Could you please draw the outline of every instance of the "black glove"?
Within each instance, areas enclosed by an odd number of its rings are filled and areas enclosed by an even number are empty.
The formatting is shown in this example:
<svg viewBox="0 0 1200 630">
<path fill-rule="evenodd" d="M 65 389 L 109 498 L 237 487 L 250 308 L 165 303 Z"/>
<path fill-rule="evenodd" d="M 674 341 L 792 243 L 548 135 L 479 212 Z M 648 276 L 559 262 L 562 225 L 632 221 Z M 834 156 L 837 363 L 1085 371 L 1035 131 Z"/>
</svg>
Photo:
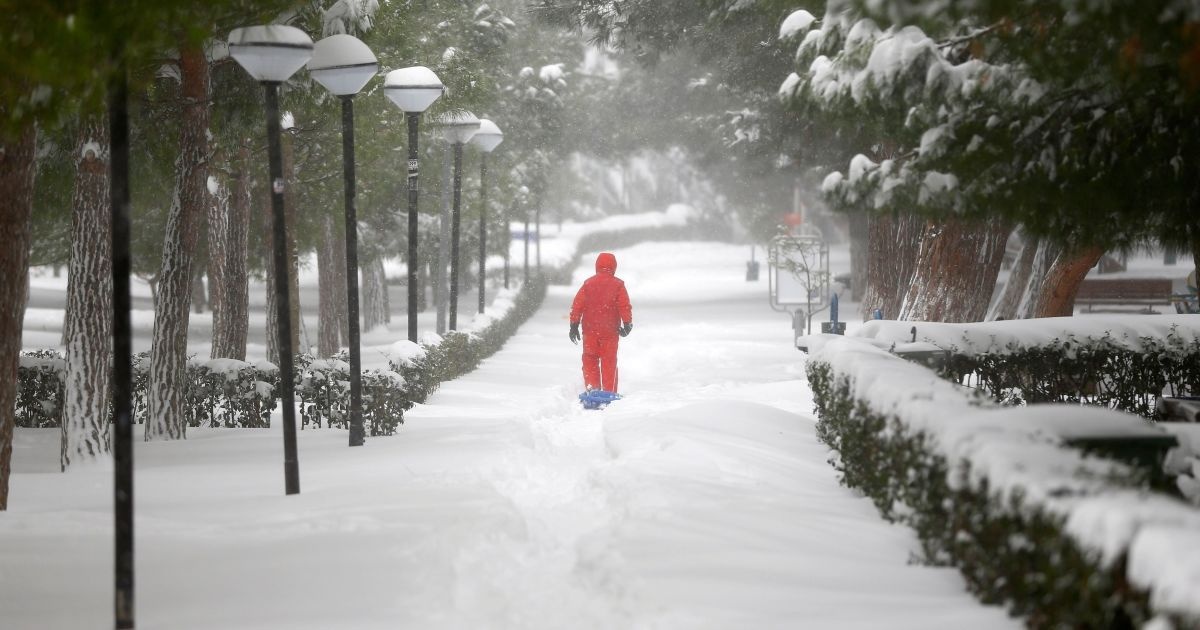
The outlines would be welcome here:
<svg viewBox="0 0 1200 630">
<path fill-rule="evenodd" d="M 632 329 L 632 323 L 627 322 L 623 326 L 618 328 L 619 335 L 622 337 L 626 337 L 630 333 Z"/>
<path fill-rule="evenodd" d="M 575 322 L 570 324 L 569 338 L 572 343 L 578 343 L 581 338 L 579 330 L 579 322 Z"/>
</svg>

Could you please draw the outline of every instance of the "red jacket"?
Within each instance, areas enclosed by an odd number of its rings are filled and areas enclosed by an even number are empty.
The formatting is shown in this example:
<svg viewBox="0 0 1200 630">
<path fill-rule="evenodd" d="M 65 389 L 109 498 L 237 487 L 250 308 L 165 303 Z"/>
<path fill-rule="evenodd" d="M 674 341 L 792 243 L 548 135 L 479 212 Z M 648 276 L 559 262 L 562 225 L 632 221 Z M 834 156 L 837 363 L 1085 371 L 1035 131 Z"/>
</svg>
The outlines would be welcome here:
<svg viewBox="0 0 1200 630">
<path fill-rule="evenodd" d="M 632 315 L 630 301 L 623 281 L 615 277 L 616 261 L 614 254 L 605 252 L 599 255 L 596 262 L 596 274 L 585 281 L 574 298 L 570 313 L 570 324 L 577 324 L 582 320 L 583 335 L 595 335 L 600 337 L 617 336 L 618 329 L 622 323 L 632 323 Z"/>
</svg>

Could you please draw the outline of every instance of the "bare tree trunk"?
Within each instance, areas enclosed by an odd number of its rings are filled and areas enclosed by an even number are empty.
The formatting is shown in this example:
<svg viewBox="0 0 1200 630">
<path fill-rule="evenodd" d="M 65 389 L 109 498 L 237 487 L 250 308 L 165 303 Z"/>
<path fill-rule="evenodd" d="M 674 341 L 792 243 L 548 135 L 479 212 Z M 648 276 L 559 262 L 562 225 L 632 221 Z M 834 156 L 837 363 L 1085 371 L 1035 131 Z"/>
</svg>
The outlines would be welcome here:
<svg viewBox="0 0 1200 630">
<path fill-rule="evenodd" d="M 1033 306 L 1034 317 L 1046 317 L 1069 316 L 1074 315 L 1074 303 L 1079 287 L 1089 270 L 1096 265 L 1105 252 L 1102 248 L 1094 246 L 1065 249 L 1060 252 L 1047 272 L 1045 280 L 1041 286 Z"/>
<path fill-rule="evenodd" d="M 339 233 L 337 229 L 338 223 L 331 218 L 331 226 L 333 260 L 332 271 L 333 271 L 334 289 L 333 293 L 337 298 L 334 303 L 337 326 L 341 341 L 339 345 L 348 345 L 349 333 L 349 315 L 347 297 L 346 240 L 344 232 Z"/>
<path fill-rule="evenodd" d="M 1192 276 L 1196 283 L 1199 294 L 1200 292 L 1200 220 L 1196 223 L 1193 223 L 1188 229 L 1190 246 L 1193 262 L 1193 271 Z"/>
<path fill-rule="evenodd" d="M 851 301 L 861 302 L 866 294 L 869 259 L 869 215 L 863 211 L 855 211 L 849 214 L 849 230 L 851 254 Z"/>
<path fill-rule="evenodd" d="M 1021 251 L 1006 281 L 1002 295 L 989 314 L 988 320 L 1010 320 L 1016 318 L 1022 297 L 1026 294 L 1033 268 L 1034 263 L 1041 239 L 1035 238 L 1027 234 L 1023 234 L 1023 243 Z"/>
<path fill-rule="evenodd" d="M 249 172 L 250 149 L 248 143 L 243 143 L 239 150 L 232 178 L 233 185 L 227 207 L 229 213 L 227 223 L 228 234 L 225 240 L 226 260 L 223 285 L 221 289 L 221 308 L 222 343 L 219 349 L 214 345 L 213 356 L 245 360 L 248 329 L 248 297 L 247 250 L 250 219 L 251 189 L 251 178 Z"/>
<path fill-rule="evenodd" d="M 15 136 L 0 135 L 0 243 L 4 243 L 0 250 L 0 512 L 7 509 L 14 428 L 17 379 L 24 315 L 28 292 L 28 273 L 32 206 L 35 175 L 36 126 L 30 122 Z"/>
<path fill-rule="evenodd" d="M 433 294 L 436 310 L 436 332 L 440 335 L 446 333 L 448 298 L 448 269 L 450 242 L 450 230 L 452 195 L 453 151 L 448 145 L 444 159 L 442 176 L 441 209 L 439 225 L 439 239 L 436 260 L 433 269 Z"/>
<path fill-rule="evenodd" d="M 184 403 L 186 383 L 187 339 L 192 273 L 192 262 L 196 239 L 196 225 L 202 214 L 206 212 L 209 108 L 208 103 L 208 67 L 204 52 L 198 47 L 186 47 L 180 53 L 182 120 L 180 131 L 180 154 L 176 164 L 175 198 L 169 212 L 159 282 L 159 299 L 155 309 L 154 333 L 151 352 L 150 385 L 146 439 L 180 439 L 185 436 L 186 426 Z"/>
<path fill-rule="evenodd" d="M 974 221 L 955 218 L 927 223 L 910 286 L 900 312 L 900 319 L 941 322 L 975 322 L 983 320 L 992 296 L 1011 227 L 1001 220 Z"/>
<path fill-rule="evenodd" d="M 76 174 L 72 198 L 72 246 L 68 278 L 66 330 L 70 331 L 64 342 L 66 353 L 65 393 L 60 445 L 60 465 L 64 471 L 72 464 L 96 459 L 110 452 L 108 425 L 110 391 L 110 358 L 112 354 L 112 299 L 111 208 L 108 170 L 109 154 L 109 132 L 107 116 L 88 116 L 81 122 L 76 149 Z"/>
<path fill-rule="evenodd" d="M 379 326 L 390 323 L 390 315 L 386 282 L 383 265 L 380 259 L 368 260 L 363 267 L 363 331 L 369 331 Z"/>
<path fill-rule="evenodd" d="M 208 292 L 205 283 L 205 272 L 201 265 L 194 264 L 192 272 L 191 289 L 192 290 L 191 303 L 194 312 L 197 314 L 203 313 L 207 304 L 208 296 Z M 192 227 L 198 235 L 204 231 L 204 226 L 198 225 Z M 195 252 L 195 246 L 192 251 Z"/>
<path fill-rule="evenodd" d="M 904 297 L 912 278 L 926 220 L 910 213 L 893 215 L 874 215 L 869 218 L 868 235 L 867 287 L 861 306 L 863 318 L 870 318 L 874 309 L 880 309 L 884 318 L 897 320 Z"/>
<path fill-rule="evenodd" d="M 322 221 L 323 238 L 317 249 L 318 281 L 318 354 L 323 357 L 330 357 L 338 352 L 340 339 L 337 314 L 338 296 L 336 292 L 336 281 L 334 268 L 337 264 L 333 244 L 333 218 L 326 214 Z M 345 301 L 344 292 L 340 301 Z"/>
<path fill-rule="evenodd" d="M 1020 319 L 1028 319 L 1036 316 L 1035 310 L 1039 294 L 1044 285 L 1051 266 L 1062 250 L 1061 246 L 1044 238 L 1038 242 L 1028 280 L 1017 307 L 1015 318 Z"/>
<path fill-rule="evenodd" d="M 289 132 L 283 134 L 282 142 L 283 162 L 283 174 L 287 181 L 284 194 L 285 216 L 286 252 L 290 267 L 289 274 L 289 304 L 291 315 L 291 324 L 292 348 L 297 353 L 304 353 L 309 351 L 307 344 L 301 345 L 300 331 L 304 323 L 301 318 L 297 246 L 295 233 L 298 215 L 296 196 L 297 179 L 295 171 L 295 152 L 293 135 Z"/>
<path fill-rule="evenodd" d="M 427 310 L 429 298 L 427 294 L 430 286 L 429 271 L 428 265 L 421 261 L 408 264 L 418 264 L 418 275 L 417 304 L 418 312 L 423 312 Z"/>
<path fill-rule="evenodd" d="M 264 265 L 266 272 L 266 345 L 268 361 L 277 365 L 280 363 L 278 340 L 279 330 L 277 299 L 274 289 L 276 281 L 276 270 L 272 253 L 275 246 L 274 232 L 272 228 L 272 214 L 269 193 L 264 187 L 260 187 L 260 191 L 255 195 L 260 213 L 259 219 L 260 233 L 264 235 L 263 241 L 265 245 L 264 253 Z"/>
<path fill-rule="evenodd" d="M 215 180 L 215 189 L 209 196 L 207 228 L 208 254 L 207 268 L 208 284 L 208 297 L 212 319 L 212 339 L 210 357 L 215 358 L 224 356 L 220 351 L 227 346 L 228 326 L 226 322 L 225 294 L 227 285 L 228 243 L 230 229 L 229 220 L 230 191 L 224 181 Z M 217 159 L 224 161 L 225 152 L 220 152 Z"/>
</svg>

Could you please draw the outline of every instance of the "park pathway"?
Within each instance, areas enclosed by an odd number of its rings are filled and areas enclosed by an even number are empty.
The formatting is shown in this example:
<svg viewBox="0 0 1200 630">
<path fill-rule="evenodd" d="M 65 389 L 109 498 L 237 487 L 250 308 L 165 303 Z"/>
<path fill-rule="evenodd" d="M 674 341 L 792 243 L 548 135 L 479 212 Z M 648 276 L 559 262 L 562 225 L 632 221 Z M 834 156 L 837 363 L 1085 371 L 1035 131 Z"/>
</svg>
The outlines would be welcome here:
<svg viewBox="0 0 1200 630">
<path fill-rule="evenodd" d="M 482 535 L 455 551 L 456 596 L 448 626 L 576 628 L 989 628 L 1014 626 L 998 609 L 981 606 L 965 592 L 957 572 L 909 564 L 917 543 L 909 530 L 882 522 L 870 502 L 838 484 L 826 447 L 817 441 L 801 353 L 790 346 L 790 321 L 767 306 L 765 282 L 744 282 L 744 248 L 704 243 L 651 243 L 615 252 L 634 305 L 634 332 L 622 342 L 620 381 L 625 399 L 600 412 L 581 410 L 574 400 L 581 383 L 577 347 L 567 342 L 567 312 L 574 289 L 590 272 L 590 254 L 570 286 L 552 286 L 544 306 L 499 353 L 470 375 L 445 385 L 428 403 L 409 413 L 405 433 L 448 432 L 480 454 L 477 469 L 504 500 L 505 528 Z"/>
</svg>

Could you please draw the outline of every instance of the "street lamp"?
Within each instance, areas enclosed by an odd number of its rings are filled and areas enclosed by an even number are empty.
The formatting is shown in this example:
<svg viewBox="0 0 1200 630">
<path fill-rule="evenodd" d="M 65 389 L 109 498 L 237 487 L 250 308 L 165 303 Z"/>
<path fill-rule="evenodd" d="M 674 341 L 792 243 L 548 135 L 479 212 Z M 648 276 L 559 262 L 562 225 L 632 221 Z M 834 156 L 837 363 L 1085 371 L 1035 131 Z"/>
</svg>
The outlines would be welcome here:
<svg viewBox="0 0 1200 630">
<path fill-rule="evenodd" d="M 384 93 L 393 103 L 406 113 L 408 137 L 407 182 L 408 186 L 408 338 L 414 344 L 417 340 L 417 317 L 418 263 L 417 259 L 418 223 L 418 134 L 420 115 L 442 95 L 445 87 L 435 73 L 424 66 L 415 66 L 391 71 L 386 75 Z"/>
<path fill-rule="evenodd" d="M 298 28 L 282 25 L 265 25 L 237 28 L 230 33 L 228 41 L 230 54 L 250 75 L 264 86 L 266 98 L 269 169 L 273 223 L 275 283 L 277 313 L 280 380 L 284 445 L 285 491 L 288 495 L 300 493 L 296 438 L 293 369 L 293 351 L 290 332 L 292 327 L 288 288 L 290 281 L 285 239 L 284 188 L 280 139 L 280 118 L 278 104 L 278 86 L 304 65 L 312 55 L 314 45 L 310 37 Z"/>
<path fill-rule="evenodd" d="M 116 71 L 110 80 L 109 93 L 111 238 L 112 242 L 113 323 L 112 446 L 114 469 L 114 625 L 118 630 L 135 628 L 135 587 L 134 507 L 132 417 L 132 356 L 130 222 L 128 83 L 126 63 L 121 50 L 115 55 Z"/>
<path fill-rule="evenodd" d="M 449 301 L 449 330 L 456 330 L 457 306 L 458 253 L 460 236 L 461 179 L 463 145 L 471 140 L 480 127 L 480 120 L 470 112 L 463 111 L 458 113 L 442 115 L 439 120 L 445 139 L 454 146 L 453 201 L 451 223 L 450 280 Z"/>
<path fill-rule="evenodd" d="M 486 244 L 487 206 L 486 168 L 487 157 L 503 140 L 503 133 L 495 123 L 487 119 L 480 119 L 480 127 L 471 140 L 481 151 L 480 180 L 481 206 L 479 228 L 479 282 L 478 313 L 482 314 L 485 310 Z"/>
<path fill-rule="evenodd" d="M 354 146 L 353 98 L 378 71 L 377 59 L 366 44 L 351 35 L 337 34 L 321 40 L 315 44 L 308 68 L 310 75 L 332 93 L 340 97 L 342 108 L 342 125 L 347 288 L 348 335 L 351 375 L 350 390 L 351 396 L 349 446 L 360 446 L 364 444 L 365 434 L 362 415 L 361 356 L 359 321 L 359 299 L 356 210 L 355 205 L 356 188 Z"/>
</svg>

